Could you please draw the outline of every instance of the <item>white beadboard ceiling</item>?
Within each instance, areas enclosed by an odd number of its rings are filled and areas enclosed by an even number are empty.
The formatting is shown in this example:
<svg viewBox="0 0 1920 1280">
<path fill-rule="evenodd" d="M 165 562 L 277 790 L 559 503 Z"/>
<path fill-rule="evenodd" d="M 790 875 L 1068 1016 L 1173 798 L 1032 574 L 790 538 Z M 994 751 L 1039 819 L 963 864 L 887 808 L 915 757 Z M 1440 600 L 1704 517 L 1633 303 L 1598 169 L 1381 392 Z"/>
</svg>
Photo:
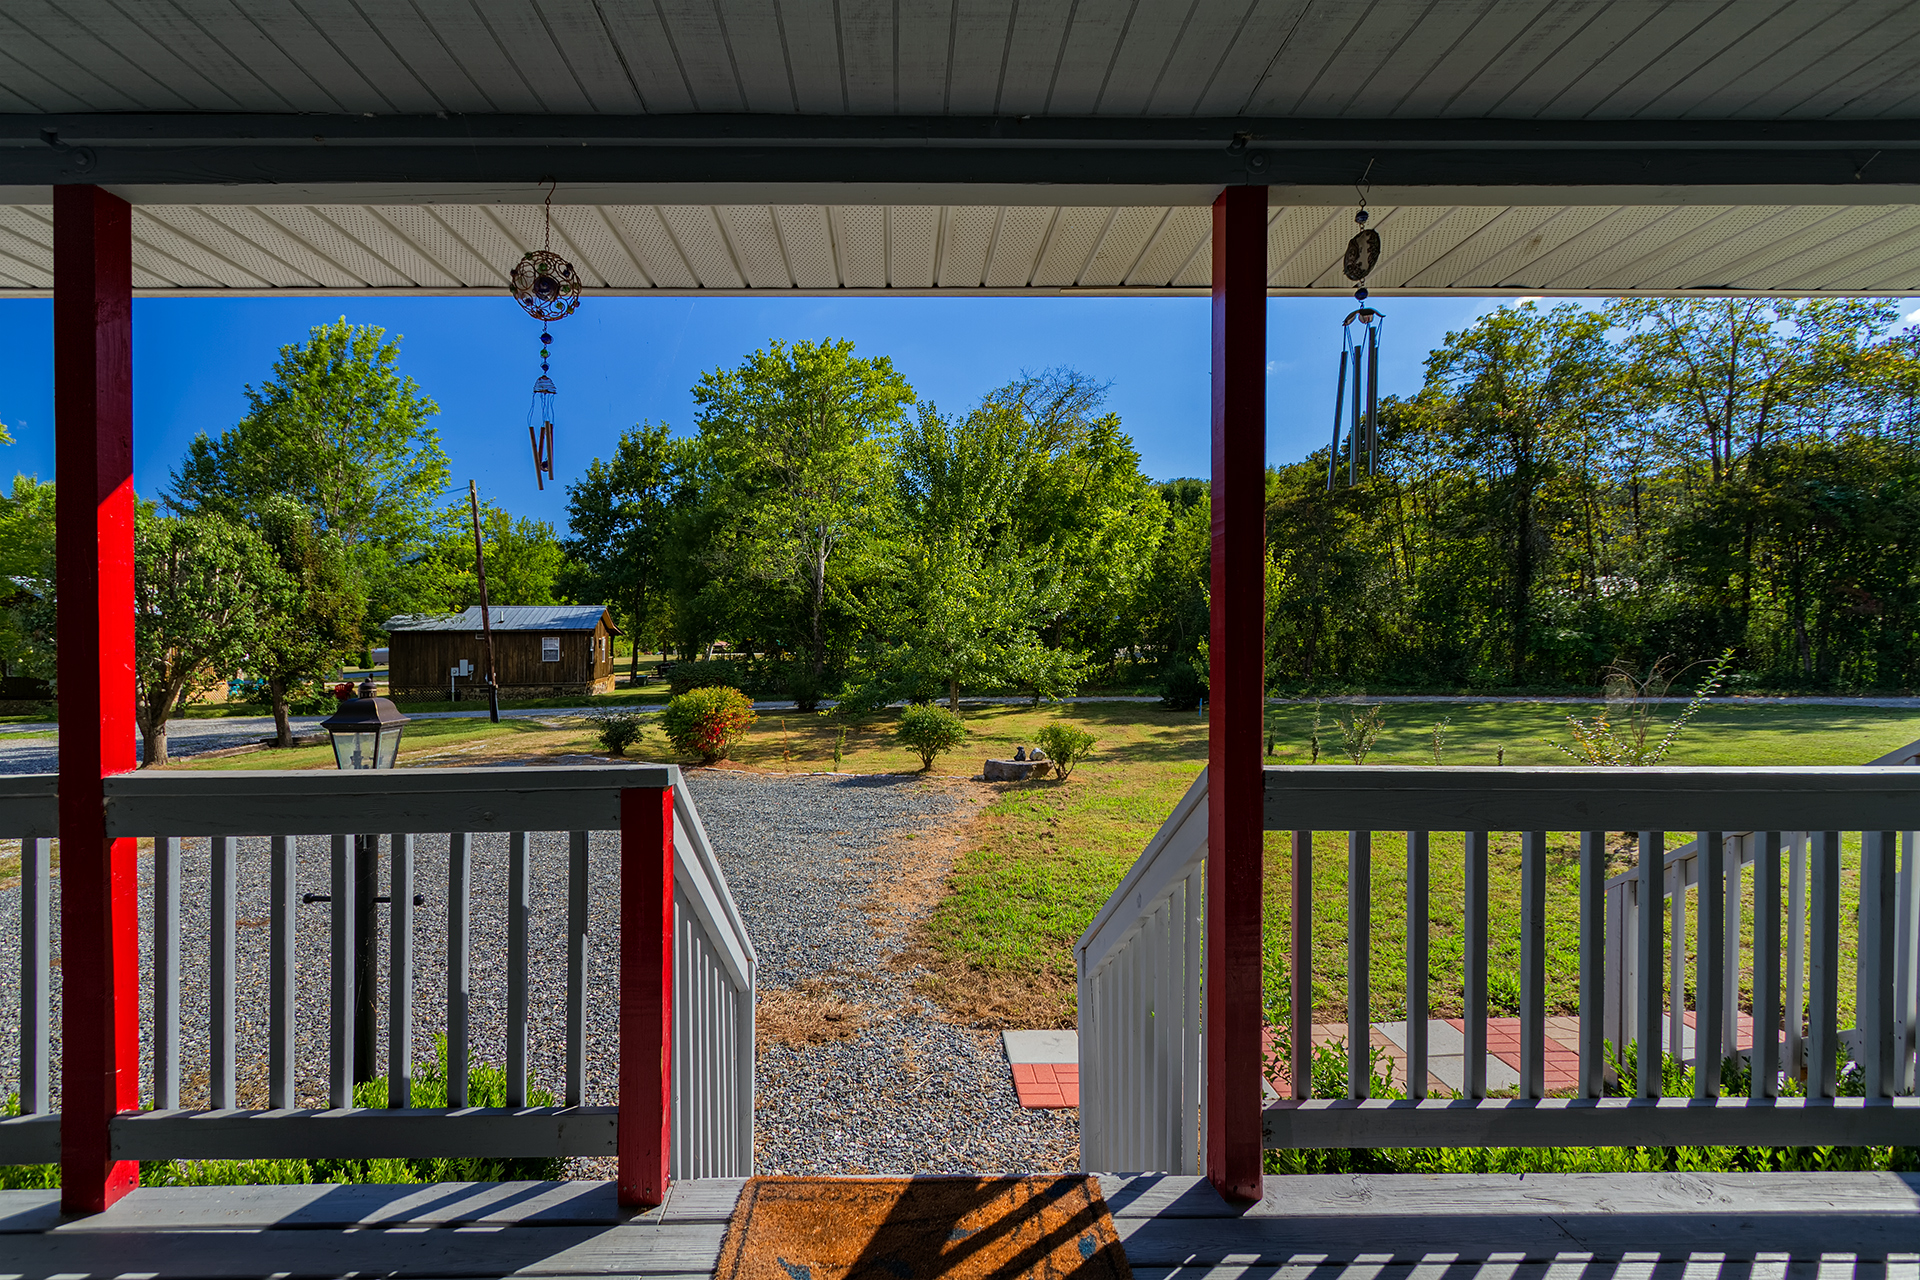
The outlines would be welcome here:
<svg viewBox="0 0 1920 1280">
<path fill-rule="evenodd" d="M 474 0 L 10 0 L 0 7 L 0 112 L 648 113 L 731 112 L 855 115 L 1257 116 L 1579 120 L 1692 119 L 1869 120 L 1920 112 L 1920 16 L 1911 0 Z"/>
<path fill-rule="evenodd" d="M 1010 293 L 1092 291 L 1153 295 L 1204 291 L 1210 284 L 1211 213 L 1205 206 L 644 205 L 555 205 L 552 240 L 594 291 L 645 296 L 715 291 L 781 293 Z M 1733 290 L 1781 293 L 1920 293 L 1920 209 L 1910 205 L 1375 206 L 1385 254 L 1368 283 L 1378 294 L 1626 294 Z M 543 236 L 539 205 L 149 205 L 134 208 L 134 284 L 148 295 L 403 292 L 458 296 L 503 291 L 510 266 Z M 1269 225 L 1270 287 L 1277 293 L 1348 293 L 1338 263 L 1353 228 L 1351 206 L 1274 206 Z M 0 205 L 0 296 L 44 293 L 52 287 L 51 209 L 45 205 Z"/>
<path fill-rule="evenodd" d="M 1389 121 L 1900 122 L 1920 117 L 1920 5 L 1910 0 L 554 0 L 7 0 L 0 4 L 0 114 L 33 122 L 46 115 L 149 113 L 449 117 L 706 115 L 1353 119 Z M 618 292 L 1195 292 L 1209 285 L 1209 190 L 962 191 L 877 183 L 858 190 L 755 184 L 746 161 L 736 190 L 572 188 L 555 207 L 555 240 L 594 289 Z M 1382 189 L 1375 212 L 1387 254 L 1368 284 L 1382 293 L 1920 292 L 1920 212 L 1908 193 L 1585 189 Z M 458 294 L 501 290 L 509 266 L 543 234 L 531 191 L 249 187 L 219 147 L 186 148 L 208 186 L 122 192 L 135 202 L 136 286 L 145 293 L 318 291 Z M 1269 248 L 1275 291 L 1347 293 L 1336 264 L 1353 225 L 1337 191 L 1276 189 Z M 45 292 L 52 284 L 48 188 L 0 189 L 1 297 Z M 1881 156 L 1865 150 L 1849 159 L 1856 182 Z"/>
</svg>

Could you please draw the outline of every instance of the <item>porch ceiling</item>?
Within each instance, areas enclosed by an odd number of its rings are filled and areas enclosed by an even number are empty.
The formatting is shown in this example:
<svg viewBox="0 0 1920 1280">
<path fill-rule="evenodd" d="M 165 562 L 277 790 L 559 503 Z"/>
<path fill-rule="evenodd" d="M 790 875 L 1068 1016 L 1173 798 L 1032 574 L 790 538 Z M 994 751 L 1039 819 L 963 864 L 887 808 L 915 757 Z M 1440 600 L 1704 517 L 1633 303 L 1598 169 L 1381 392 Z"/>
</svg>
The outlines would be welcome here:
<svg viewBox="0 0 1920 1280">
<path fill-rule="evenodd" d="M 620 204 L 555 206 L 554 241 L 594 290 L 620 294 L 852 292 L 981 294 L 1094 292 L 1163 295 L 1203 292 L 1210 283 L 1211 213 L 1196 205 L 914 205 Z M 1900 205 L 1514 205 L 1374 206 L 1386 253 L 1368 283 L 1385 294 L 1608 294 L 1714 291 L 1920 293 L 1920 206 Z M 142 204 L 134 212 L 135 284 L 150 295 L 326 293 L 495 294 L 522 250 L 541 241 L 541 207 L 533 204 Z M 1277 294 L 1343 294 L 1352 290 L 1337 265 L 1352 227 L 1350 206 L 1279 205 L 1269 223 L 1270 288 Z M 0 206 L 0 288 L 18 297 L 52 288 L 51 216 L 46 205 Z"/>
<path fill-rule="evenodd" d="M 417 0 L 412 4 L 74 0 L 0 7 L 0 297 L 51 288 L 50 183 L 95 181 L 135 203 L 136 285 L 142 292 L 488 293 L 540 234 L 538 198 L 554 179 L 556 239 L 593 288 L 621 292 L 1202 292 L 1210 283 L 1208 203 L 1229 183 L 1269 184 L 1271 285 L 1277 292 L 1347 292 L 1337 269 L 1356 183 L 1366 174 L 1387 256 L 1368 284 L 1383 291 L 1429 293 L 1920 292 L 1920 6 L 1900 0 L 1201 0 L 1189 5 L 1117 0 L 679 0 Z"/>
<path fill-rule="evenodd" d="M 409 4 L 68 0 L 0 8 L 0 113 L 158 112 L 571 114 L 770 113 L 821 116 L 929 115 L 1599 120 L 1877 120 L 1920 113 L 1920 23 L 1909 0 L 1345 0 L 1199 0 L 1195 3 L 1088 0 L 666 0 L 417 0 Z"/>
</svg>

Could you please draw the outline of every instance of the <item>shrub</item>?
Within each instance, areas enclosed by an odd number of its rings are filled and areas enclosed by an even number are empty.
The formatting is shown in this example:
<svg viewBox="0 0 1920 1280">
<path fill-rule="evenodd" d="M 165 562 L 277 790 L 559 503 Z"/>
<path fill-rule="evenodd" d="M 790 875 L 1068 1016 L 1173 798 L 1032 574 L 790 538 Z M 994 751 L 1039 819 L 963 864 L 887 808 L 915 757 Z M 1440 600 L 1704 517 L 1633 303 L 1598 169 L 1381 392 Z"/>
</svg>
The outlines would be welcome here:
<svg viewBox="0 0 1920 1280">
<path fill-rule="evenodd" d="M 738 690 L 749 688 L 750 674 L 746 663 L 732 659 L 713 659 L 700 661 L 676 663 L 669 677 L 668 691 L 675 696 L 683 695 L 696 689 L 711 687 L 726 687 Z"/>
<path fill-rule="evenodd" d="M 1077 764 L 1089 754 L 1096 741 L 1091 734 L 1065 723 L 1055 721 L 1043 727 L 1037 735 L 1038 743 L 1053 764 L 1056 777 L 1065 781 Z"/>
<path fill-rule="evenodd" d="M 330 713 L 339 706 L 331 685 L 318 682 L 311 682 L 288 690 L 288 711 L 295 715 L 324 715 Z"/>
<path fill-rule="evenodd" d="M 1335 722 L 1341 736 L 1343 749 L 1355 765 L 1363 765 L 1383 729 L 1382 707 L 1376 704 L 1356 706 L 1351 713 L 1340 715 Z"/>
<path fill-rule="evenodd" d="M 749 699 L 735 687 L 714 686 L 694 689 L 673 698 L 661 714 L 661 724 L 673 746 L 680 752 L 698 756 L 702 763 L 710 764 L 724 758 L 756 719 Z"/>
<path fill-rule="evenodd" d="M 786 664 L 780 674 L 781 687 L 795 702 L 797 711 L 812 712 L 816 710 L 827 689 L 828 681 L 824 675 L 816 675 L 803 659 Z"/>
<path fill-rule="evenodd" d="M 1207 682 L 1187 659 L 1179 659 L 1170 666 L 1161 684 L 1161 700 L 1163 707 L 1172 710 L 1196 710 L 1201 699 L 1208 696 L 1209 690 Z"/>
<path fill-rule="evenodd" d="M 918 752 L 922 760 L 922 771 L 930 770 L 936 757 L 958 746 L 969 733 L 958 715 L 946 708 L 932 705 L 910 705 L 904 711 L 896 731 L 899 737 Z"/>
<path fill-rule="evenodd" d="M 634 710 L 618 709 L 596 713 L 591 717 L 597 739 L 605 750 L 613 757 L 624 757 L 626 749 L 638 740 L 643 730 L 643 713 Z"/>
</svg>

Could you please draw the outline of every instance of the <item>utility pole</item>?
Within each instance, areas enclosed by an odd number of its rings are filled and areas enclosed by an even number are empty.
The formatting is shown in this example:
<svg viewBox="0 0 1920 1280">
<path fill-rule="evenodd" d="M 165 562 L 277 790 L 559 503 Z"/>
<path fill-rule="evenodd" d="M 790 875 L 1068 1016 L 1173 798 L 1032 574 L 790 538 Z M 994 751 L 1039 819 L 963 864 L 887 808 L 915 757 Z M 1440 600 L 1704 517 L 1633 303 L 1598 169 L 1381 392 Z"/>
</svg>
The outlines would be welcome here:
<svg viewBox="0 0 1920 1280">
<path fill-rule="evenodd" d="M 499 723 L 499 698 L 484 565 L 484 557 L 478 508 L 476 483 L 470 479 L 469 494 L 476 553 L 476 571 L 486 653 L 486 667 L 490 722 Z"/>
</svg>

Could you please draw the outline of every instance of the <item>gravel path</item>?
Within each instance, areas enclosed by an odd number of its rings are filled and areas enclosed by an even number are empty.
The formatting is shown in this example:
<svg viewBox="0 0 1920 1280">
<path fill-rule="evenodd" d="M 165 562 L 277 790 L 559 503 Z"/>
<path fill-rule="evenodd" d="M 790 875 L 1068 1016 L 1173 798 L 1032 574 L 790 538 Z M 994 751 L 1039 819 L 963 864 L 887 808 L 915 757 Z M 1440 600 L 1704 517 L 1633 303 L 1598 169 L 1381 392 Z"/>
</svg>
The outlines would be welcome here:
<svg viewBox="0 0 1920 1280">
<path fill-rule="evenodd" d="M 996 1036 L 946 1024 L 911 989 L 913 975 L 887 962 L 903 943 L 906 921 L 893 916 L 883 937 L 862 910 L 865 899 L 887 883 L 907 832 L 936 823 L 959 803 L 936 785 L 899 777 L 794 776 L 696 770 L 687 779 L 759 954 L 761 989 L 823 983 L 872 1011 L 853 1039 L 820 1045 L 769 1047 L 758 1060 L 758 1170 L 785 1173 L 1004 1171 L 1071 1168 L 1077 1157 L 1077 1113 L 1025 1111 L 1017 1103 Z M 566 837 L 545 834 L 530 839 L 534 904 L 529 1042 L 535 1087 L 563 1092 Z M 475 1060 L 504 1063 L 506 836 L 477 835 L 472 846 L 472 1035 Z M 265 1053 L 249 1051 L 266 1037 L 268 841 L 242 840 L 238 867 L 237 1007 L 240 1104 L 265 1106 Z M 587 1103 L 614 1101 L 618 892 L 615 838 L 602 832 L 592 843 Z M 206 1106 L 208 844 L 185 841 L 182 859 L 182 1104 Z M 415 1058 L 431 1061 L 434 1033 L 444 1026 L 446 839 L 424 835 L 415 839 L 415 882 L 428 901 L 415 914 Z M 327 1069 L 328 906 L 297 905 L 297 1085 L 303 1105 L 324 1105 Z M 5 888 L 0 899 L 0 1096 L 18 1087 L 19 892 Z M 330 841 L 300 841 L 298 889 L 327 892 Z M 150 992 L 151 858 L 141 856 L 142 991 Z M 577 1176 L 609 1176 L 601 1161 L 581 1160 Z M 151 1008 L 142 1007 L 143 1043 L 150 1043 Z"/>
</svg>

